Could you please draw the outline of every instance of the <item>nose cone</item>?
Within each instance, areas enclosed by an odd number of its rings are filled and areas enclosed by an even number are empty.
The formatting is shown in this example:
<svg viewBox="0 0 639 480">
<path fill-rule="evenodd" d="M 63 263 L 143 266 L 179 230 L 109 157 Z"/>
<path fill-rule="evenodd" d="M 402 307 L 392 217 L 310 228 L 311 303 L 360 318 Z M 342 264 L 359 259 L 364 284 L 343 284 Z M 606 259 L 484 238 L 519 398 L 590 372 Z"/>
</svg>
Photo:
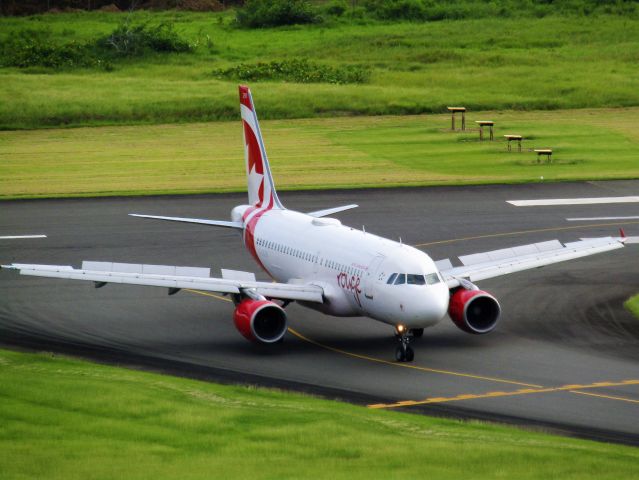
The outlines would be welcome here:
<svg viewBox="0 0 639 480">
<path fill-rule="evenodd" d="M 449 290 L 446 284 L 442 284 L 434 285 L 426 289 L 424 312 L 424 317 L 430 324 L 434 324 L 438 322 L 446 315 L 449 304 Z"/>
<path fill-rule="evenodd" d="M 449 291 L 447 285 L 442 283 L 442 284 L 428 286 L 411 297 L 410 301 L 406 302 L 403 313 L 402 323 L 407 327 L 412 328 L 421 328 L 434 325 L 440 321 L 447 313 L 449 302 Z"/>
</svg>

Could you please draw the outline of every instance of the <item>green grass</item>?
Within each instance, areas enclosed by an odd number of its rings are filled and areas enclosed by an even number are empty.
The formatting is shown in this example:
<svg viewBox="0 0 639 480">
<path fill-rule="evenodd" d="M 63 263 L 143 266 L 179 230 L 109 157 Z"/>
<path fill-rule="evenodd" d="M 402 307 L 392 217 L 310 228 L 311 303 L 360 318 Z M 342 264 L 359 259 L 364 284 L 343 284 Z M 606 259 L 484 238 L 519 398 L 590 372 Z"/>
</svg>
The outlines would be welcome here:
<svg viewBox="0 0 639 480">
<path fill-rule="evenodd" d="M 627 300 L 624 304 L 625 307 L 630 311 L 638 318 L 639 318 L 639 294 L 635 296 L 634 296 Z"/>
<path fill-rule="evenodd" d="M 432 418 L 389 411 L 372 411 L 361 407 L 299 395 L 248 387 L 232 387 L 110 367 L 47 354 L 28 354 L 0 350 L 0 470 L 4 480 L 34 478 L 60 479 L 113 478 L 142 479 L 249 478 L 253 479 L 314 478 L 347 479 L 368 478 L 492 479 L 497 478 L 540 479 L 617 479 L 635 477 L 639 453 L 636 448 L 565 438 L 494 425 Z"/>
<path fill-rule="evenodd" d="M 450 133 L 450 117 L 446 115 L 398 116 L 266 121 L 261 124 L 278 189 L 297 189 L 535 182 L 543 176 L 545 181 L 635 178 L 639 176 L 637 157 L 639 134 L 636 128 L 639 108 L 538 112 L 469 112 L 467 125 L 474 129 L 474 120 L 490 118 L 496 122 L 496 141 L 479 143 L 477 131 Z M 0 132 L 0 199 L 78 196 L 170 194 L 240 191 L 246 190 L 240 122 L 223 122 L 168 125 L 108 127 Z M 525 135 L 522 153 L 507 152 L 503 136 L 506 132 Z M 554 152 L 552 164 L 537 163 L 532 147 L 552 147 Z M 262 98 L 256 95 L 258 113 Z"/>
<path fill-rule="evenodd" d="M 473 109 L 553 109 L 632 106 L 639 105 L 639 22 L 622 16 L 519 18 L 497 18 L 419 23 L 332 24 L 257 30 L 242 30 L 230 27 L 232 12 L 213 14 L 177 12 L 137 12 L 131 17 L 137 21 L 173 21 L 179 34 L 198 47 L 193 54 L 153 55 L 116 64 L 115 72 L 92 69 L 69 70 L 56 73 L 41 69 L 22 70 L 11 68 L 0 69 L 0 128 L 6 129 L 88 125 L 188 122 L 237 118 L 237 82 L 213 78 L 212 71 L 244 63 L 304 59 L 333 66 L 358 65 L 371 68 L 371 82 L 365 85 L 302 84 L 278 82 L 261 82 L 251 84 L 263 118 L 299 118 L 319 116 L 409 114 L 444 111 L 446 105 L 461 104 Z M 124 18 L 124 14 L 95 13 L 0 18 L 0 37 L 26 28 L 49 29 L 55 42 L 88 41 L 108 33 Z"/>
</svg>

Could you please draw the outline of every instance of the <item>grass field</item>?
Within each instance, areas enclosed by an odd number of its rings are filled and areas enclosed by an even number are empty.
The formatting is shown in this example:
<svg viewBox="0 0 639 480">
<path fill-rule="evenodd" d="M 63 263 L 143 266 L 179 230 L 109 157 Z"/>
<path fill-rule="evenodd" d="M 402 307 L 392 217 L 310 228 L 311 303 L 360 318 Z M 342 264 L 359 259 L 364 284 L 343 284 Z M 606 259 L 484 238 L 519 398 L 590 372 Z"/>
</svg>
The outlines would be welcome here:
<svg viewBox="0 0 639 480">
<path fill-rule="evenodd" d="M 389 411 L 384 412 L 305 396 L 248 387 L 231 387 L 98 365 L 47 354 L 26 354 L 0 350 L 0 471 L 3 479 L 45 478 L 49 479 L 124 478 L 132 479 L 261 478 L 377 478 L 484 479 L 507 478 L 530 479 L 618 479 L 635 477 L 639 454 L 636 448 L 577 440 L 482 423 L 438 419 Z"/>
<path fill-rule="evenodd" d="M 639 134 L 635 127 L 639 108 L 620 109 L 537 112 L 469 112 L 467 124 L 474 129 L 474 120 L 489 118 L 496 122 L 496 141 L 479 143 L 477 131 L 451 133 L 449 115 L 358 117 L 330 119 L 281 120 L 261 122 L 277 186 L 282 189 L 302 189 L 527 182 L 568 180 L 633 178 L 639 176 L 637 157 Z M 229 122 L 0 132 L 0 199 L 22 198 L 242 191 L 246 189 L 240 122 Z M 525 135 L 522 153 L 507 152 L 503 136 L 506 132 Z M 552 147 L 555 153 L 552 164 L 537 163 L 532 147 Z M 259 114 L 262 97 L 255 95 Z"/>
<path fill-rule="evenodd" d="M 203 14 L 181 12 L 134 13 L 134 21 L 173 22 L 183 37 L 197 46 L 194 53 L 157 55 L 116 64 L 113 72 L 94 69 L 69 70 L 55 73 L 39 68 L 0 68 L 0 129 L 89 125 L 188 122 L 236 118 L 237 82 L 213 78 L 212 70 L 251 62 L 301 58 L 332 65 L 364 65 L 372 70 L 370 83 L 361 85 L 300 84 L 280 82 L 252 82 L 263 118 L 300 118 L 317 116 L 411 114 L 443 111 L 447 105 L 460 104 L 473 109 L 552 109 L 639 106 L 639 22 L 619 16 L 520 18 L 496 18 L 418 23 L 333 24 L 244 31 L 230 26 L 233 13 Z M 84 13 L 0 19 L 0 38 L 27 28 L 50 31 L 53 42 L 87 41 L 110 32 L 125 18 L 124 14 Z"/>
<path fill-rule="evenodd" d="M 631 297 L 629 300 L 624 303 L 624 306 L 629 310 L 638 318 L 639 318 L 639 295 L 638 295 Z"/>
</svg>

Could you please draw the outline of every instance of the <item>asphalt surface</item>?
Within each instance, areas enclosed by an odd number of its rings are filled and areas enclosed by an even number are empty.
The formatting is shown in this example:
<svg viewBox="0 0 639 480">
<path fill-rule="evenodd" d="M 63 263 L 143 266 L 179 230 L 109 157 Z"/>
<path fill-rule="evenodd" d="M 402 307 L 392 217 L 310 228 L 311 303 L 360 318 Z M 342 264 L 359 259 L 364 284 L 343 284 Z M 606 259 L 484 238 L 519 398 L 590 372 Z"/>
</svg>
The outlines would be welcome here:
<svg viewBox="0 0 639 480">
<path fill-rule="evenodd" d="M 390 327 L 365 318 L 346 319 L 325 316 L 294 304 L 288 307 L 291 330 L 282 344 L 268 348 L 246 342 L 232 325 L 232 304 L 215 298 L 183 291 L 169 298 L 165 289 L 111 285 L 96 290 L 90 283 L 19 276 L 12 271 L 0 271 L 0 342 L 5 345 L 78 354 L 88 358 L 207 379 L 282 387 L 413 412 L 514 423 L 595 439 L 639 445 L 639 322 L 621 307 L 624 300 L 639 290 L 639 244 L 620 250 L 479 283 L 499 299 L 504 313 L 496 331 L 488 335 L 473 337 L 444 320 L 414 343 L 416 359 L 411 365 L 394 363 L 395 341 Z M 437 259 L 553 239 L 571 241 L 583 237 L 617 235 L 619 225 L 630 235 L 639 235 L 639 220 L 567 222 L 566 217 L 639 216 L 639 204 L 515 207 L 505 202 L 514 199 L 595 197 L 638 195 L 638 181 L 534 185 L 280 193 L 286 207 L 306 211 L 359 202 L 360 208 L 336 215 L 346 224 L 418 246 Z M 227 219 L 233 206 L 244 202 L 244 195 L 205 196 L 24 201 L 0 203 L 0 235 L 47 234 L 47 239 L 0 240 L 0 262 L 80 265 L 82 259 L 222 268 L 257 271 L 237 233 L 210 227 L 138 219 L 126 216 L 135 213 Z"/>
</svg>

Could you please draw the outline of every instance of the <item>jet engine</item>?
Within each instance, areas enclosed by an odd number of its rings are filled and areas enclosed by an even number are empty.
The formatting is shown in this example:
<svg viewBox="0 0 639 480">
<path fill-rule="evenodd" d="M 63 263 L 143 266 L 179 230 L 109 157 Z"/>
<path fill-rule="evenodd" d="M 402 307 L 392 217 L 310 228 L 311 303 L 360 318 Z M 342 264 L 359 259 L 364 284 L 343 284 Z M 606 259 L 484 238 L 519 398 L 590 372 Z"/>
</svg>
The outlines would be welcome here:
<svg viewBox="0 0 639 480">
<path fill-rule="evenodd" d="M 468 333 L 477 334 L 483 334 L 488 333 L 494 329 L 500 316 L 501 310 L 499 304 L 495 298 L 487 292 L 479 290 L 469 290 L 462 288 L 458 288 L 451 296 L 449 306 L 449 315 L 457 327 Z"/>
<path fill-rule="evenodd" d="M 285 311 L 278 305 L 272 301 L 262 300 L 245 299 L 238 304 L 233 315 L 235 325 L 237 329 L 243 336 L 249 340 L 267 344 L 274 343 L 282 339 L 287 329 L 287 317 Z"/>
</svg>

